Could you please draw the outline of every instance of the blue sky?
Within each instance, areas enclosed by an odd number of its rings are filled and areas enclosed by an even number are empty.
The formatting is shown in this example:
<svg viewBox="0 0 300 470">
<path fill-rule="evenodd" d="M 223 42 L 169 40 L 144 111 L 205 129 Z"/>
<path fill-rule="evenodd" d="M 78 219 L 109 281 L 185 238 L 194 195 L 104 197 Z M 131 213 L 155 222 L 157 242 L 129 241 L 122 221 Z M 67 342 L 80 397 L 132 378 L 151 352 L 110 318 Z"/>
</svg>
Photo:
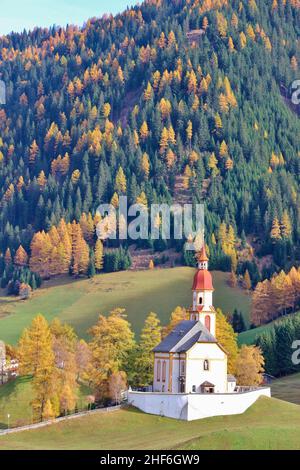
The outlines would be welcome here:
<svg viewBox="0 0 300 470">
<path fill-rule="evenodd" d="M 137 3 L 137 0 L 0 0 L 0 35 L 6 34 L 12 31 L 20 32 L 24 29 L 31 29 L 36 26 L 65 25 L 69 23 L 81 25 L 89 18 L 95 16 L 100 16 L 104 13 L 117 13 L 124 10 L 128 5 Z"/>
</svg>

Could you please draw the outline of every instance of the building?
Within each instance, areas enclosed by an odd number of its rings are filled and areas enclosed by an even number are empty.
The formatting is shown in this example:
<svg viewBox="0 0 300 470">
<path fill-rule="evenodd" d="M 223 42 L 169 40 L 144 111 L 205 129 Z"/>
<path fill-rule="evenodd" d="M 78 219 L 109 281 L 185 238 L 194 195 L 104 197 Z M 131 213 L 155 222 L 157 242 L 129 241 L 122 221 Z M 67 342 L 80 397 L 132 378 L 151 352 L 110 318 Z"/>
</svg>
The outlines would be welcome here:
<svg viewBox="0 0 300 470">
<path fill-rule="evenodd" d="M 192 30 L 186 33 L 186 37 L 190 45 L 199 45 L 201 37 L 205 34 L 205 30 L 203 29 L 194 29 L 196 30 Z"/>
<path fill-rule="evenodd" d="M 212 276 L 208 269 L 208 260 L 204 247 L 198 258 L 199 265 L 195 275 L 192 290 L 192 306 L 189 312 L 189 319 L 180 323 L 154 350 L 154 375 L 153 392 L 188 393 L 226 393 L 228 389 L 227 368 L 227 353 L 216 340 L 216 314 L 213 304 L 213 287 Z"/>
<path fill-rule="evenodd" d="M 154 350 L 154 376 L 152 392 L 129 392 L 129 402 L 146 412 L 188 420 L 217 415 L 242 413 L 261 395 L 270 396 L 270 389 L 257 387 L 237 387 L 235 378 L 227 373 L 227 354 L 216 338 L 216 313 L 213 303 L 213 285 L 212 276 L 208 269 L 208 259 L 204 245 L 198 256 L 198 268 L 195 274 L 192 289 L 192 306 L 188 311 L 189 319 L 181 322 L 174 329 Z"/>
<path fill-rule="evenodd" d="M 11 360 L 9 363 L 6 359 L 6 347 L 4 342 L 0 340 L 0 385 L 2 385 L 11 380 L 15 379 L 18 375 L 18 373 L 19 365 L 17 360 Z"/>
</svg>

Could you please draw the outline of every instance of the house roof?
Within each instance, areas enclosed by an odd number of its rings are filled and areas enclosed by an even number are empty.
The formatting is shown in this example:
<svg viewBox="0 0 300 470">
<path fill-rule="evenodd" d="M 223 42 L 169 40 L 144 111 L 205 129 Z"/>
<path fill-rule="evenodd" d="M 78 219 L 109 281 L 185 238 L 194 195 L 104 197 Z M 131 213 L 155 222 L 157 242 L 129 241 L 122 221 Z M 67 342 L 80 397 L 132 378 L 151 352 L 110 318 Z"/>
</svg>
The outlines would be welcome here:
<svg viewBox="0 0 300 470">
<path fill-rule="evenodd" d="M 202 383 L 201 386 L 202 387 L 215 387 L 215 385 L 207 381 L 206 381 Z"/>
<path fill-rule="evenodd" d="M 228 374 L 230 375 L 227 375 L 227 382 L 236 382 L 236 378 L 232 375 Z"/>
<path fill-rule="evenodd" d="M 186 320 L 179 323 L 174 329 L 158 346 L 154 348 L 153 352 L 169 352 L 176 353 L 185 352 L 189 350 L 193 345 L 199 342 L 208 343 L 217 343 L 216 339 L 200 321 L 188 321 Z"/>
</svg>

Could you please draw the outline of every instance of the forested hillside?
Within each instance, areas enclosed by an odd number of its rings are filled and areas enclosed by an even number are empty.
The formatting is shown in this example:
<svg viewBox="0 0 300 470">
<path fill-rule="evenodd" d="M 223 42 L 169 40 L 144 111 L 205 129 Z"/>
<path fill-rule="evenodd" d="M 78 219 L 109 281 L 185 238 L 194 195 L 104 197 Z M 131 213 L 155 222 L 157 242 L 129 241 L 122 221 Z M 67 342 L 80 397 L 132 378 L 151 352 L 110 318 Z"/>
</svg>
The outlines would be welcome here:
<svg viewBox="0 0 300 470">
<path fill-rule="evenodd" d="M 244 269 L 236 252 L 249 249 L 246 259 L 253 260 L 253 244 L 256 255 L 274 255 L 263 275 L 288 264 L 291 257 L 299 259 L 300 226 L 299 197 L 300 173 L 300 120 L 288 106 L 287 91 L 292 80 L 299 78 L 300 52 L 299 48 L 300 0 L 148 0 L 118 16 L 91 20 L 81 29 L 77 27 L 43 29 L 0 37 L 0 73 L 7 87 L 7 105 L 0 107 L 0 250 L 3 254 L 1 271 L 4 276 L 3 287 L 11 277 L 36 285 L 37 279 L 27 270 L 28 258 L 31 270 L 45 276 L 69 271 L 75 274 L 102 269 L 102 247 L 98 246 L 94 255 L 96 212 L 99 203 L 112 201 L 117 208 L 119 195 L 128 194 L 131 203 L 170 202 L 176 198 L 176 186 L 179 175 L 193 202 L 206 202 L 206 240 L 214 267 L 236 271 Z M 129 262 L 121 249 L 120 261 L 114 262 L 113 269 L 126 268 Z M 254 267 L 252 280 L 260 280 Z M 169 242 L 179 249 L 178 242 Z"/>
</svg>

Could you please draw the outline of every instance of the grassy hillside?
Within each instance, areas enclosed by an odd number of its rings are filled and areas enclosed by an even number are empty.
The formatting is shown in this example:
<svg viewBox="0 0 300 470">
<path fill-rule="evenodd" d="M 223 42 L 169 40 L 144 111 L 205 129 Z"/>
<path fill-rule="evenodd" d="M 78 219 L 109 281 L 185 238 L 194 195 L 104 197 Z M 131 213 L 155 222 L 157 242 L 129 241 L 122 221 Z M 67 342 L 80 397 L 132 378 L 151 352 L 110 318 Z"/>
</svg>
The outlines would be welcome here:
<svg viewBox="0 0 300 470">
<path fill-rule="evenodd" d="M 292 403 L 299 404 L 300 406 L 300 373 L 296 373 L 289 376 L 285 377 L 275 380 L 272 384 L 272 397 L 288 401 Z"/>
<path fill-rule="evenodd" d="M 243 344 L 253 344 L 258 336 L 266 331 L 267 331 L 274 326 L 274 324 L 281 321 L 281 317 L 273 322 L 267 324 L 251 330 L 246 331 L 240 334 L 239 335 L 238 340 L 240 345 Z M 296 315 L 300 316 L 300 312 L 291 314 L 292 316 Z M 283 317 L 287 319 L 287 316 Z"/>
<path fill-rule="evenodd" d="M 32 420 L 31 403 L 33 392 L 32 393 L 31 379 L 28 377 L 21 377 L 15 381 L 0 387 L 0 428 L 7 429 L 7 414 L 10 413 L 10 426 L 21 426 L 25 424 L 29 424 Z M 272 396 L 275 398 L 300 405 L 300 372 L 299 374 L 295 374 L 276 380 L 272 384 Z M 85 404 L 85 396 L 91 392 L 86 387 L 81 386 L 78 399 L 78 407 L 83 408 Z"/>
<path fill-rule="evenodd" d="M 213 418 L 191 422 L 185 422 L 144 414 L 136 410 L 123 410 L 109 414 L 99 414 L 50 426 L 46 428 L 0 437 L 0 449 L 79 449 L 95 449 L 99 450 L 128 449 L 184 449 L 188 448 L 199 449 L 300 449 L 299 435 L 300 431 L 300 407 L 274 399 L 262 398 L 250 409 L 243 415 Z"/>
<path fill-rule="evenodd" d="M 16 380 L 0 387 L 0 429 L 7 429 L 7 415 L 10 414 L 10 426 L 16 427 L 26 425 L 32 423 L 32 408 L 30 404 L 33 396 L 31 381 L 31 377 L 21 377 Z M 78 408 L 84 408 L 85 404 L 85 396 L 89 394 L 88 388 L 84 386 L 81 386 L 78 396 Z"/>
<path fill-rule="evenodd" d="M 128 313 L 128 317 L 135 331 L 139 332 L 148 313 L 152 311 L 157 313 L 163 323 L 167 323 L 171 312 L 178 305 L 187 306 L 191 305 L 191 287 L 194 270 L 190 268 L 180 267 L 181 268 L 138 272 L 124 272 L 100 275 L 90 280 L 82 280 L 72 281 L 66 278 L 55 282 L 45 283 L 43 288 L 35 292 L 33 298 L 26 302 L 17 301 L 13 298 L 0 297 L 0 336 L 2 340 L 12 344 L 16 343 L 23 328 L 27 326 L 36 314 L 41 313 L 45 315 L 48 320 L 58 317 L 74 326 L 80 336 L 85 337 L 87 329 L 94 323 L 100 313 L 106 314 L 115 307 L 125 307 Z M 219 272 L 213 273 L 215 290 L 214 305 L 222 308 L 224 312 L 231 312 L 236 308 L 244 312 L 246 320 L 248 319 L 251 297 L 238 288 L 232 289 L 227 284 L 228 274 Z"/>
</svg>

